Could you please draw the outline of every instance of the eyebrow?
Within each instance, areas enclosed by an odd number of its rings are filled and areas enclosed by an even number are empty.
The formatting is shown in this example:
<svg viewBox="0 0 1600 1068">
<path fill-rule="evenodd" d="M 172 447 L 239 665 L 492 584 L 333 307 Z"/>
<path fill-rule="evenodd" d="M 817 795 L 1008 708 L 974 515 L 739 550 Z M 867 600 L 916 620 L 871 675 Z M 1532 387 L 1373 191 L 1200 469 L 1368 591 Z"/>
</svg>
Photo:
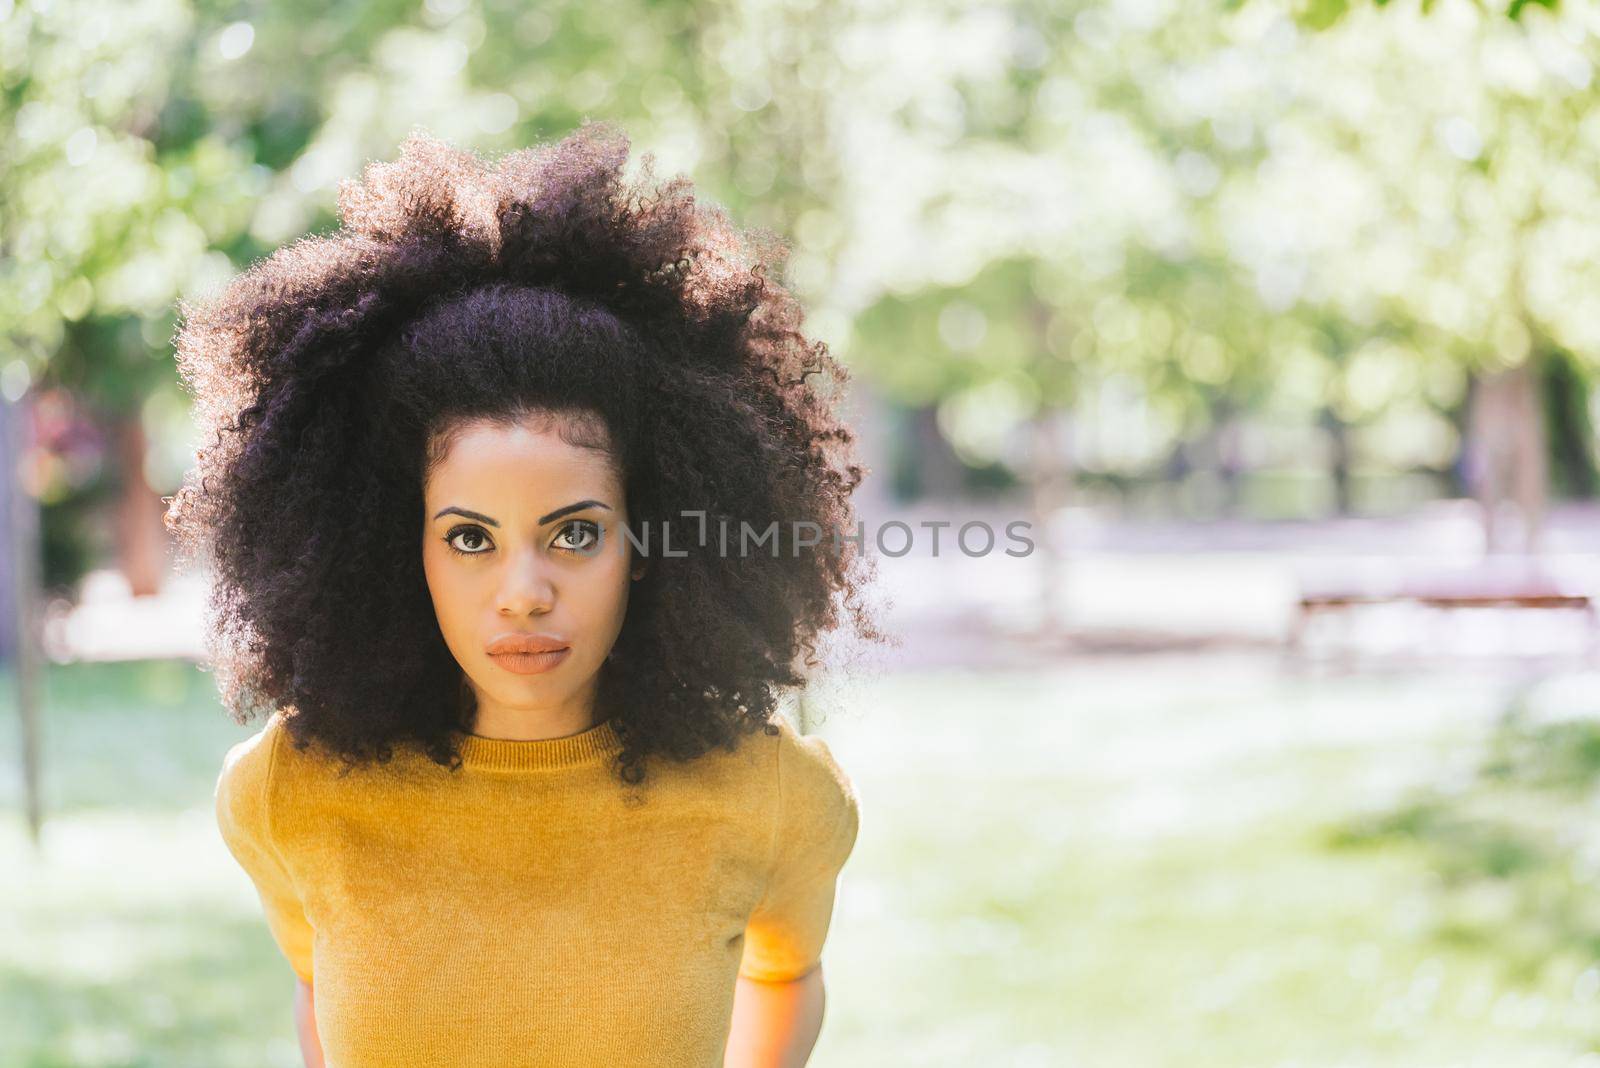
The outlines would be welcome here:
<svg viewBox="0 0 1600 1068">
<path fill-rule="evenodd" d="M 538 525 L 543 525 L 568 514 L 590 507 L 597 507 L 608 511 L 612 508 L 598 500 L 586 499 L 559 508 L 539 518 Z M 433 518 L 437 519 L 447 514 L 456 514 L 485 523 L 490 526 L 498 528 L 499 523 L 487 515 L 456 506 L 449 506 L 438 511 Z"/>
</svg>

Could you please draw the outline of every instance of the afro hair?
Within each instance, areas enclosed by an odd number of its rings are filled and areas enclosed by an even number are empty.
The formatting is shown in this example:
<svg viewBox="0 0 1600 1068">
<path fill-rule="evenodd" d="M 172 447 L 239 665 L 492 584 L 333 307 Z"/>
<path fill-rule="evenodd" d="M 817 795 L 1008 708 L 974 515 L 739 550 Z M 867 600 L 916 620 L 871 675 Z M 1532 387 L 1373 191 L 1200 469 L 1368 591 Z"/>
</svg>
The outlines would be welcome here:
<svg viewBox="0 0 1600 1068">
<path fill-rule="evenodd" d="M 850 497 L 864 475 L 832 406 L 849 375 L 821 343 L 806 339 L 799 302 L 773 278 L 788 250 L 770 231 L 735 229 L 722 208 L 698 202 L 686 177 L 656 183 L 648 153 L 636 181 L 624 178 L 630 143 L 611 123 L 586 123 L 563 138 L 488 160 L 413 131 L 394 162 L 374 162 L 338 190 L 339 229 L 286 244 L 206 299 L 180 302 L 176 360 L 202 433 L 202 448 L 165 516 L 183 561 L 204 560 L 211 572 L 209 648 L 224 702 L 238 723 L 280 708 L 297 747 L 316 743 L 351 765 L 390 759 L 395 744 L 417 745 L 439 764 L 459 768 L 458 732 L 471 730 L 473 705 L 438 627 L 421 563 L 423 482 L 440 436 L 472 419 L 507 420 L 533 410 L 601 418 L 620 467 L 631 521 L 657 526 L 687 511 L 756 528 L 809 524 L 832 535 L 799 552 L 732 554 L 702 551 L 656 557 L 631 594 L 624 624 L 599 680 L 600 718 L 612 718 L 623 743 L 615 770 L 623 782 L 639 782 L 653 753 L 684 761 L 770 724 L 783 691 L 803 687 L 821 635 L 847 620 L 868 640 L 886 640 L 860 598 L 872 571 L 861 551 Z"/>
</svg>

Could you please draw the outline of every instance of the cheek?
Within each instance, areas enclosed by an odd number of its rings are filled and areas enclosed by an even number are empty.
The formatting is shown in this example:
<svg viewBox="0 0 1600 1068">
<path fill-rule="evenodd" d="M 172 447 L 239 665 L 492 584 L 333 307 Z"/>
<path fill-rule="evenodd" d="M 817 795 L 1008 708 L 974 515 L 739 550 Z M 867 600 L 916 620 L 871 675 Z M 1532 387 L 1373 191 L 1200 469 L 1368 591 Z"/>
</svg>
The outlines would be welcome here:
<svg viewBox="0 0 1600 1068">
<path fill-rule="evenodd" d="M 449 637 L 455 628 L 457 619 L 465 614 L 464 602 L 468 593 L 464 585 L 462 576 L 450 566 L 450 561 L 441 558 L 439 554 L 430 549 L 424 552 L 424 572 L 433 606 L 442 631 Z"/>
<path fill-rule="evenodd" d="M 610 618 L 613 631 L 620 630 L 627 606 L 632 584 L 629 572 L 630 560 L 624 556 L 609 567 L 603 583 L 605 604 L 604 609 L 606 615 Z"/>
<path fill-rule="evenodd" d="M 563 595 L 574 614 L 582 620 L 582 626 L 595 636 L 620 629 L 620 616 L 625 610 L 628 591 L 626 564 L 596 561 L 587 572 L 574 575 L 567 582 Z"/>
<path fill-rule="evenodd" d="M 441 604 L 442 582 L 442 573 L 435 555 L 431 547 L 425 547 L 423 553 L 423 567 L 427 586 L 432 600 L 436 608 Z"/>
</svg>

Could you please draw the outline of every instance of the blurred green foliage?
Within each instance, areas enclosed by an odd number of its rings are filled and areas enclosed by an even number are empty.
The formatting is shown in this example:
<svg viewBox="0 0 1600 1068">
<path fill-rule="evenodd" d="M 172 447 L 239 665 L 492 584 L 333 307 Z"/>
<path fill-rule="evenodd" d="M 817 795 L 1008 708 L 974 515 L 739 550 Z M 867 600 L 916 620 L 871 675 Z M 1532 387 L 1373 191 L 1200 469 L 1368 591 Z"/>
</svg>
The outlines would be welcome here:
<svg viewBox="0 0 1600 1068">
<path fill-rule="evenodd" d="M 174 490 L 194 446 L 170 355 L 178 299 L 202 294 L 282 243 L 336 226 L 336 189 L 418 126 L 491 155 L 562 135 L 587 117 L 620 122 L 663 176 L 683 172 L 742 221 L 790 239 L 784 278 L 807 302 L 812 329 L 893 404 L 938 408 L 938 425 L 976 485 L 1003 488 L 1063 461 L 1092 485 L 1141 484 L 1184 462 L 1225 480 L 1240 508 L 1309 472 L 1320 484 L 1294 508 L 1354 507 L 1353 483 L 1391 482 L 1371 498 L 1402 502 L 1453 479 L 1467 429 L 1459 411 L 1474 376 L 1527 362 L 1550 365 L 1557 492 L 1594 493 L 1595 448 L 1578 411 L 1600 356 L 1600 132 L 1591 121 L 1597 20 L 1592 8 L 1467 0 L 1216 4 L 1071 0 L 855 5 L 836 0 L 752 0 L 714 5 L 617 0 L 539 4 L 451 0 L 240 6 L 190 0 L 21 0 L 0 23 L 0 204 L 0 390 L 70 389 L 93 420 L 140 419 L 160 454 L 147 468 L 158 493 Z M 1071 457 L 1034 454 L 1034 423 L 1072 414 Z M 86 487 L 62 484 L 42 496 L 62 510 Z M 894 478 L 905 492 L 930 481 L 924 471 Z"/>
</svg>

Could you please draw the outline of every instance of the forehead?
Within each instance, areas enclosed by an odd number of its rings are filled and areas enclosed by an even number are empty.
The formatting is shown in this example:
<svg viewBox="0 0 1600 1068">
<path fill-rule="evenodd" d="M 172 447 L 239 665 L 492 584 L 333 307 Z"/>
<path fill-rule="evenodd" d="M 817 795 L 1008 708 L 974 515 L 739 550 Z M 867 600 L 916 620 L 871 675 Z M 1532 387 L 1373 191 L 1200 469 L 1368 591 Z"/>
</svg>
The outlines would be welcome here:
<svg viewBox="0 0 1600 1068">
<path fill-rule="evenodd" d="M 551 504 L 553 498 L 579 493 L 591 496 L 614 495 L 620 488 L 621 475 L 613 454 L 595 446 L 604 443 L 604 434 L 591 425 L 573 427 L 554 418 L 528 418 L 512 424 L 477 420 L 454 427 L 441 442 L 442 447 L 425 478 L 425 493 L 430 502 L 447 496 L 470 495 L 480 506 L 499 501 L 504 509 L 514 509 L 520 501 L 532 508 Z M 443 504 L 471 504 L 451 499 Z"/>
</svg>

